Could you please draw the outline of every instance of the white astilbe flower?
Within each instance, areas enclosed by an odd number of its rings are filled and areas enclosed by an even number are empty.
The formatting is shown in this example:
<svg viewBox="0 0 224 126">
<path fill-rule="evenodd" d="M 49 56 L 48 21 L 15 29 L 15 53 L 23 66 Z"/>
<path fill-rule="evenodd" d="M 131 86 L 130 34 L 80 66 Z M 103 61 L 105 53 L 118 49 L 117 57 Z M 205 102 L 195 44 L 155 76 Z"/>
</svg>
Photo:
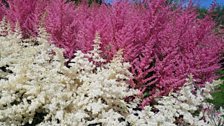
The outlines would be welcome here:
<svg viewBox="0 0 224 126">
<path fill-rule="evenodd" d="M 184 87 L 182 87 L 180 91 L 171 93 L 168 96 L 164 96 L 160 98 L 156 99 L 156 100 L 158 104 L 153 106 L 154 110 L 156 109 L 156 112 L 151 109 L 145 110 L 139 114 L 143 117 L 138 116 L 138 121 L 137 118 L 133 119 L 133 115 L 131 115 L 132 120 L 136 120 L 137 124 L 139 123 L 139 118 L 144 118 L 146 119 L 145 123 L 148 122 L 147 126 L 148 125 L 155 126 L 176 126 L 174 125 L 183 126 L 217 126 L 218 122 L 223 122 L 223 119 L 221 117 L 224 113 L 220 110 L 218 115 L 215 116 L 213 111 L 212 113 L 211 110 L 214 110 L 214 106 L 210 104 L 205 102 L 206 97 L 207 98 L 211 98 L 210 94 L 209 93 L 214 87 L 215 86 L 222 83 L 223 82 L 219 80 L 217 81 L 213 81 L 213 83 L 206 83 L 206 87 L 198 89 L 194 88 L 194 81 L 192 76 L 190 76 L 187 80 L 187 82 Z M 148 116 L 148 119 L 145 118 Z"/>
<path fill-rule="evenodd" d="M 137 90 L 129 89 L 127 82 L 132 76 L 128 69 L 130 64 L 122 62 L 122 51 L 119 51 L 118 53 L 111 62 L 107 63 L 100 56 L 99 45 L 100 43 L 98 34 L 95 41 L 94 49 L 86 54 L 79 51 L 75 54 L 75 58 L 71 60 L 70 69 L 64 66 L 65 59 L 63 57 L 62 50 L 55 47 L 47 43 L 47 35 L 44 29 L 40 27 L 40 34 L 38 38 L 23 40 L 21 39 L 20 35 L 1 36 L 0 47 L 1 60 L 0 67 L 5 71 L 0 71 L 1 75 L 0 82 L 0 125 L 16 125 L 16 126 L 28 124 L 47 125 L 80 125 L 80 126 L 94 123 L 98 124 L 107 125 L 119 123 L 118 117 L 121 118 L 125 118 L 129 113 L 128 105 L 124 100 L 125 97 L 137 94 Z M 96 65 L 96 62 L 101 63 L 101 65 Z M 121 123 L 126 124 L 127 120 Z"/>
<path fill-rule="evenodd" d="M 212 104 L 206 103 L 205 99 L 211 97 L 209 91 L 213 90 L 214 86 L 218 85 L 222 83 L 222 81 L 218 80 L 219 81 L 214 81 L 211 83 L 206 83 L 205 87 L 203 87 L 199 89 L 194 87 L 194 81 L 192 76 L 191 76 L 187 79 L 187 83 L 182 87 L 180 91 L 171 93 L 167 96 L 165 96 L 156 99 L 157 104 L 152 106 L 147 106 L 142 110 L 135 110 L 131 109 L 130 114 L 126 117 L 126 121 L 127 119 L 131 125 L 136 126 L 221 126 L 217 124 L 223 124 L 223 118 L 220 116 L 224 115 L 222 108 L 218 111 L 214 111 L 214 107 Z M 128 104 L 134 108 L 138 105 L 135 103 L 139 103 L 139 99 L 135 99 L 132 104 Z"/>
</svg>

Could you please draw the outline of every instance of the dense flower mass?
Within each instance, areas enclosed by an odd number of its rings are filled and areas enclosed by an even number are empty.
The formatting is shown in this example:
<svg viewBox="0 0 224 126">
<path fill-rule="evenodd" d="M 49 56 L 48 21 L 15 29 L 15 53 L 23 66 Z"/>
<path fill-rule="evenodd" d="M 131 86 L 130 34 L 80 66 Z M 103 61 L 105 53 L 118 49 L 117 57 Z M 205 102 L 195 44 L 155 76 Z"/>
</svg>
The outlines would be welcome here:
<svg viewBox="0 0 224 126">
<path fill-rule="evenodd" d="M 95 33 L 98 32 L 102 38 L 100 46 L 103 52 L 101 56 L 109 63 L 118 50 L 122 49 L 125 61 L 131 64 L 129 70 L 134 76 L 129 83 L 131 87 L 138 89 L 144 94 L 144 100 L 142 102 L 142 107 L 151 102 L 156 97 L 166 95 L 171 91 L 180 89 L 186 81 L 185 78 L 192 74 L 196 80 L 195 85 L 199 86 L 203 86 L 206 81 L 210 82 L 218 76 L 214 73 L 221 67 L 218 63 L 220 59 L 220 54 L 223 50 L 224 40 L 215 35 L 213 29 L 215 25 L 209 15 L 202 19 L 198 19 L 194 7 L 190 6 L 186 8 L 177 7 L 175 8 L 171 5 L 167 5 L 165 0 L 149 0 L 142 3 L 138 3 L 134 4 L 126 1 L 118 1 L 110 5 L 105 4 L 99 5 L 94 4 L 90 6 L 84 2 L 76 5 L 71 2 L 67 2 L 64 0 L 47 0 L 47 4 L 42 0 L 36 0 L 32 1 L 28 0 L 10 0 L 8 9 L 1 9 L 5 6 L 2 5 L 0 11 L 3 11 L 0 17 L 5 16 L 14 28 L 16 20 L 19 23 L 24 37 L 37 35 L 37 26 L 40 24 L 44 25 L 47 31 L 50 35 L 50 43 L 54 43 L 56 46 L 64 49 L 64 56 L 70 60 L 76 56 L 72 55 L 79 50 L 85 53 L 93 49 L 93 41 L 95 37 Z"/>
<path fill-rule="evenodd" d="M 40 125 L 84 125 L 99 122 L 107 124 L 109 119 L 108 115 L 112 116 L 111 114 L 116 115 L 116 117 L 120 117 L 124 116 L 129 112 L 127 104 L 124 100 L 125 97 L 131 96 L 139 93 L 133 89 L 129 89 L 126 83 L 132 76 L 128 69 L 130 64 L 122 62 L 122 53 L 120 50 L 109 63 L 99 66 L 95 65 L 95 62 L 105 62 L 99 55 L 99 38 L 97 37 L 95 41 L 94 49 L 86 54 L 85 54 L 80 51 L 75 52 L 76 57 L 70 61 L 70 69 L 64 66 L 65 59 L 63 57 L 62 50 L 48 44 L 46 37 L 43 33 L 37 39 L 29 40 L 25 40 L 21 39 L 21 35 L 16 33 L 1 37 L 0 36 L 1 53 L 0 90 L 0 125 L 21 125 L 38 123 Z M 118 120 L 111 121 L 108 123 L 116 123 Z M 88 61 L 90 57 L 93 61 Z M 40 118 L 41 122 L 36 122 Z"/>
<path fill-rule="evenodd" d="M 47 0 L 36 0 L 32 1 L 28 0 L 7 0 L 7 6 L 6 3 L 2 1 L 1 5 L 0 14 L 2 9 L 2 12 L 6 18 L 10 23 L 12 27 L 16 27 L 16 23 L 18 23 L 22 31 L 23 38 L 27 38 L 31 36 L 37 36 L 38 30 L 38 26 L 40 23 L 41 17 L 43 16 L 44 12 L 44 8 L 45 8 L 47 4 Z M 1 15 L 0 17 L 1 19 Z"/>
<path fill-rule="evenodd" d="M 100 38 L 97 33 L 94 40 L 93 49 L 85 53 L 78 51 L 76 52 L 67 67 L 63 64 L 68 60 L 63 57 L 62 49 L 56 47 L 50 44 L 47 39 L 48 35 L 43 28 L 39 28 L 39 34 L 37 38 L 27 39 L 22 39 L 22 34 L 17 27 L 16 32 L 3 32 L 9 29 L 9 25 L 2 24 L 0 28 L 0 33 L 5 33 L 0 35 L 0 56 L 1 60 L 0 65 L 0 125 L 5 126 L 11 125 L 19 126 L 26 125 L 49 126 L 74 125 L 81 125 L 124 126 L 128 125 L 155 126 L 176 126 L 183 125 L 206 126 L 212 126 L 224 123 L 223 117 L 224 111 L 221 109 L 212 113 L 210 112 L 215 110 L 212 105 L 205 102 L 205 98 L 211 98 L 210 92 L 215 85 L 219 85 L 222 81 L 213 81 L 213 83 L 206 83 L 204 88 L 196 88 L 194 85 L 195 81 L 192 76 L 188 77 L 187 82 L 179 92 L 173 92 L 166 96 L 155 99 L 157 104 L 152 106 L 146 106 L 144 110 L 140 109 L 138 105 L 142 101 L 137 96 L 132 102 L 126 102 L 123 98 L 139 94 L 138 90 L 130 89 L 127 83 L 129 79 L 133 77 L 129 70 L 130 64 L 123 61 L 122 54 L 123 50 L 119 50 L 109 63 L 101 57 Z"/>
</svg>

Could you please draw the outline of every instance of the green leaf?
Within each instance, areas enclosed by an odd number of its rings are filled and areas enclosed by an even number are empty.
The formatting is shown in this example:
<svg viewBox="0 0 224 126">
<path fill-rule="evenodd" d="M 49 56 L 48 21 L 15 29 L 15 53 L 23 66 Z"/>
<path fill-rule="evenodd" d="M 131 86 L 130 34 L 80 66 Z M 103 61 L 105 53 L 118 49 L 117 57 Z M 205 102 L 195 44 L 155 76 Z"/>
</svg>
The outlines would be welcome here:
<svg viewBox="0 0 224 126">
<path fill-rule="evenodd" d="M 145 92 L 143 95 L 144 98 L 149 96 L 149 92 Z"/>
<path fill-rule="evenodd" d="M 220 70 L 216 73 L 220 74 L 224 74 L 224 70 Z"/>
</svg>

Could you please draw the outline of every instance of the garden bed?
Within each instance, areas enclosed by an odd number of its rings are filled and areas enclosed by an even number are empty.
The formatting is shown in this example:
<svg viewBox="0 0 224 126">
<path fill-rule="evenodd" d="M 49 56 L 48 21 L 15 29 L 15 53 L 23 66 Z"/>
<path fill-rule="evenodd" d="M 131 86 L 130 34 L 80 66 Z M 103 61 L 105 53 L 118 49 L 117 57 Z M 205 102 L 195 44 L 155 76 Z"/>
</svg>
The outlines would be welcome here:
<svg viewBox="0 0 224 126">
<path fill-rule="evenodd" d="M 223 38 L 213 33 L 214 23 L 209 16 L 199 20 L 193 7 L 185 8 L 180 7 L 173 10 L 173 5 L 166 5 L 163 0 L 153 0 L 149 2 L 138 4 L 120 1 L 109 6 L 105 4 L 99 5 L 94 4 L 90 6 L 85 2 L 77 5 L 61 0 L 53 1 L 49 0 L 46 5 L 42 0 L 37 0 L 33 2 L 17 0 L 19 1 L 9 1 L 9 7 L 0 6 L 1 17 L 0 32 L 0 125 L 7 126 L 28 126 L 32 125 L 43 126 L 74 126 L 116 126 L 220 126 L 224 125 L 223 94 L 223 78 L 216 72 L 221 70 L 220 62 L 222 57 L 224 44 Z"/>
</svg>

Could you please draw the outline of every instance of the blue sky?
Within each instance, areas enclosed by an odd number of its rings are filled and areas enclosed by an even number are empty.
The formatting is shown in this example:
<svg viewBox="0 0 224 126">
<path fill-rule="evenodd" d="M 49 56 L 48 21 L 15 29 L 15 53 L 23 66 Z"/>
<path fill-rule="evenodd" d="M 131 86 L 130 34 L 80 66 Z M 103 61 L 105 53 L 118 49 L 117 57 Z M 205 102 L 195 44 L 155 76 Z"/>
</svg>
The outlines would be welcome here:
<svg viewBox="0 0 224 126">
<path fill-rule="evenodd" d="M 211 5 L 213 0 L 193 0 L 196 2 L 194 3 L 200 6 L 200 7 L 204 7 L 207 8 Z M 223 5 L 224 5 L 224 0 L 216 0 L 217 3 Z M 112 2 L 114 0 L 105 0 L 108 2 Z"/>
<path fill-rule="evenodd" d="M 198 2 L 194 2 L 197 4 L 201 7 L 205 7 L 205 8 L 209 7 L 212 3 L 213 0 L 195 0 Z M 217 0 L 215 1 L 219 4 L 224 5 L 224 0 Z"/>
</svg>

